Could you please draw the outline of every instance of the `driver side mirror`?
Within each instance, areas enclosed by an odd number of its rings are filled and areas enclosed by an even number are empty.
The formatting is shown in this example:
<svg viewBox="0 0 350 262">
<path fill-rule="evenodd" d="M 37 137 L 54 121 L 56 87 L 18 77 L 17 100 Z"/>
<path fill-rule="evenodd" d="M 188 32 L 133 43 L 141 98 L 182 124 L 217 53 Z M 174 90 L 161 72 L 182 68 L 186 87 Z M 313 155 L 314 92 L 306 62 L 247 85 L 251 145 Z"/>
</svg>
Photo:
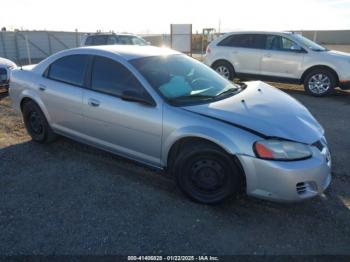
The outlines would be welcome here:
<svg viewBox="0 0 350 262">
<path fill-rule="evenodd" d="M 140 103 L 146 105 L 150 106 L 155 107 L 156 105 L 155 101 L 147 94 L 139 92 L 133 89 L 127 89 L 123 91 L 120 97 L 122 100 Z"/>
<path fill-rule="evenodd" d="M 292 51 L 299 53 L 306 53 L 306 52 L 301 46 L 297 44 L 293 44 L 290 49 Z"/>
</svg>

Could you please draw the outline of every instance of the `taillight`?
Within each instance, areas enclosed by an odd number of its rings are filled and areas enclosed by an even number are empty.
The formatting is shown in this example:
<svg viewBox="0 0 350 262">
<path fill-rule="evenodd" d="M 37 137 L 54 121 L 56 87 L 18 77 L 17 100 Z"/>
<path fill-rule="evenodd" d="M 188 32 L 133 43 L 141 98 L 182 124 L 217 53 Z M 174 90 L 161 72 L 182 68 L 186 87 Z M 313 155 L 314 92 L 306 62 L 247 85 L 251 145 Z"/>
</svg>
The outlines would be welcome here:
<svg viewBox="0 0 350 262">
<path fill-rule="evenodd" d="M 208 47 L 206 51 L 207 54 L 210 54 L 211 53 L 211 49 Z"/>
</svg>

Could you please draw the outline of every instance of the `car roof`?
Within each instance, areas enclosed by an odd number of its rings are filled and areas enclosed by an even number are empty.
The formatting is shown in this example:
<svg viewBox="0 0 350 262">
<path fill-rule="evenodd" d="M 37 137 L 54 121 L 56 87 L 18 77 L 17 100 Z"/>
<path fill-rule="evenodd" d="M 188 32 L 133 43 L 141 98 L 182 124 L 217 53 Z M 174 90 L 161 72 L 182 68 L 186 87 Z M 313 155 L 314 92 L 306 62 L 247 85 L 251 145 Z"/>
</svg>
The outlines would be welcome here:
<svg viewBox="0 0 350 262">
<path fill-rule="evenodd" d="M 87 37 L 96 36 L 133 36 L 137 37 L 135 36 L 138 36 L 130 33 L 90 33 L 86 34 Z"/>
<path fill-rule="evenodd" d="M 285 31 L 231 31 L 233 32 L 229 32 L 225 35 L 234 34 L 272 34 L 289 35 L 294 34 L 293 32 Z"/>
<path fill-rule="evenodd" d="M 174 50 L 167 48 L 163 48 L 152 46 L 148 46 L 128 45 L 103 45 L 99 46 L 90 46 L 77 48 L 92 50 L 109 52 L 116 54 L 120 56 L 126 60 L 131 60 L 133 59 L 153 56 L 161 56 L 175 54 L 180 54 L 180 53 Z"/>
<path fill-rule="evenodd" d="M 47 58 L 34 67 L 33 70 L 34 71 L 42 73 L 46 69 L 49 64 L 58 59 L 65 56 L 82 54 L 93 55 L 111 56 L 114 55 L 123 59 L 129 61 L 133 59 L 156 56 L 162 56 L 182 54 L 182 53 L 176 51 L 168 48 L 163 48 L 152 46 L 123 45 L 102 45 L 100 46 L 87 46 L 69 49 L 61 51 Z"/>
<path fill-rule="evenodd" d="M 99 46 L 84 46 L 63 51 L 60 53 L 64 55 L 75 54 L 89 54 L 96 55 L 109 53 L 117 55 L 126 60 L 130 60 L 140 58 L 155 56 L 163 56 L 177 54 L 181 54 L 181 53 L 171 49 L 152 46 L 125 45 L 101 45 Z"/>
</svg>

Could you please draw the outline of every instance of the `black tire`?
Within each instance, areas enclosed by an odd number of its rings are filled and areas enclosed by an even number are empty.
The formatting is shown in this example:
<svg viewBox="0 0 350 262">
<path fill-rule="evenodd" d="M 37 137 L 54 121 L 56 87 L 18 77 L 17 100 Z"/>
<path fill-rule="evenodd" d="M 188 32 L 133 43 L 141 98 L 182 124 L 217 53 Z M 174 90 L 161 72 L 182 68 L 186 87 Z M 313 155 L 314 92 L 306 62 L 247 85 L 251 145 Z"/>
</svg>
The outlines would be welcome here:
<svg viewBox="0 0 350 262">
<path fill-rule="evenodd" d="M 27 101 L 23 106 L 22 111 L 24 123 L 27 130 L 33 141 L 40 143 L 48 143 L 53 141 L 56 139 L 56 135 L 53 131 L 49 125 L 45 116 L 38 105 L 32 101 Z"/>
<path fill-rule="evenodd" d="M 188 197 L 197 202 L 208 204 L 215 204 L 221 202 L 230 196 L 238 194 L 240 190 L 242 175 L 241 171 L 227 153 L 214 145 L 203 143 L 201 143 L 196 145 L 194 144 L 185 148 L 177 157 L 172 171 L 179 187 Z"/>
<path fill-rule="evenodd" d="M 217 63 L 216 61 L 212 67 L 214 70 L 224 77 L 232 81 L 234 79 L 235 75 L 235 71 L 233 67 L 229 62 L 225 61 L 218 61 Z"/>
<path fill-rule="evenodd" d="M 304 88 L 306 92 L 310 95 L 318 97 L 325 96 L 331 94 L 336 86 L 337 82 L 336 77 L 332 71 L 325 69 L 314 69 L 307 74 L 304 80 Z"/>
</svg>

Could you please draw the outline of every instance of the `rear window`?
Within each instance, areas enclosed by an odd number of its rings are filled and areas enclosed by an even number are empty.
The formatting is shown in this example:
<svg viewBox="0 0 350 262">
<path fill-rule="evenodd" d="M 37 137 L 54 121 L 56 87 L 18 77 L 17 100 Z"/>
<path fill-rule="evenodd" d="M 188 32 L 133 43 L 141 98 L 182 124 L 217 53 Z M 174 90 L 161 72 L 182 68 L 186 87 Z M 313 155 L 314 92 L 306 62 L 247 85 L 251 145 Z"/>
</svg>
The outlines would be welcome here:
<svg viewBox="0 0 350 262">
<path fill-rule="evenodd" d="M 220 46 L 237 47 L 249 48 L 264 49 L 265 47 L 265 42 L 266 36 L 261 34 L 242 34 L 238 35 L 231 35 L 222 40 L 218 45 Z"/>
<path fill-rule="evenodd" d="M 61 58 L 52 63 L 49 68 L 48 72 L 47 77 L 53 80 L 55 80 L 78 86 L 83 86 L 84 82 L 85 72 L 88 62 L 89 56 L 87 55 L 70 55 Z"/>
</svg>

